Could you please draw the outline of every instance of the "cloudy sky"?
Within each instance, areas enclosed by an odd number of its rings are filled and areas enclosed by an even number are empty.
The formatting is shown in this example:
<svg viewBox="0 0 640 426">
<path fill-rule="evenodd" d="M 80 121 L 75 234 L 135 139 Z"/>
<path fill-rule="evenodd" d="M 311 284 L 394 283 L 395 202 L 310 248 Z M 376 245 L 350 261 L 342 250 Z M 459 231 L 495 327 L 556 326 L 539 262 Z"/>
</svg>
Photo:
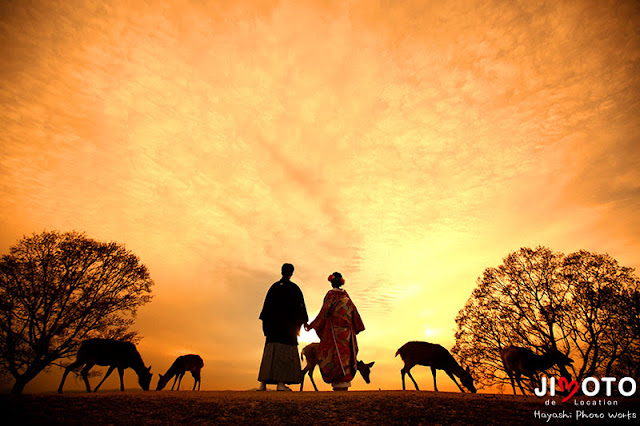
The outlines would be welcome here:
<svg viewBox="0 0 640 426">
<path fill-rule="evenodd" d="M 310 318 L 314 318 L 329 287 L 326 276 L 340 270 L 367 328 L 360 336 L 360 359 L 376 362 L 370 387 L 356 378 L 355 389 L 399 389 L 401 361 L 393 355 L 406 340 L 424 340 L 452 348 L 456 317 L 483 271 L 519 247 L 543 245 L 567 253 L 581 249 L 613 255 L 623 266 L 640 267 L 640 5 L 635 1 L 409 1 L 129 1 L 0 1 L 0 252 L 5 253 L 21 236 L 48 230 L 85 232 L 90 238 L 121 243 L 138 255 L 155 280 L 154 301 L 142 308 L 136 325 L 143 338 L 138 349 L 154 372 L 165 371 L 177 355 L 196 352 L 204 358 L 203 390 L 254 388 L 264 342 L 258 317 L 268 286 L 278 279 L 283 261 L 297 266 L 293 279 L 304 291 Z M 57 367 L 27 387 L 27 391 L 54 390 L 62 373 Z M 414 376 L 427 389 L 432 389 L 430 373 L 424 368 Z M 457 389 L 443 373 L 441 389 Z M 133 372 L 125 380 L 134 388 Z M 316 338 L 303 332 L 304 342 Z"/>
</svg>

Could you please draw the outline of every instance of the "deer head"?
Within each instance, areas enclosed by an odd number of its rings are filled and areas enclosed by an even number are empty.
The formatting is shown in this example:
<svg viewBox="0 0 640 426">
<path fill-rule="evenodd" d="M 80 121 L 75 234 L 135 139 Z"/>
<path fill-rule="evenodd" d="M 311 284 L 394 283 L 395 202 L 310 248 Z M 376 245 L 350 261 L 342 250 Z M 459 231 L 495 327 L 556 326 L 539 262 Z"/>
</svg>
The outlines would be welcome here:
<svg viewBox="0 0 640 426">
<path fill-rule="evenodd" d="M 168 383 L 169 379 L 168 374 L 167 376 L 160 374 L 159 373 L 159 378 L 156 389 L 158 391 L 163 390 L 167 383 Z"/>
<path fill-rule="evenodd" d="M 148 391 L 149 389 L 150 384 L 152 376 L 152 373 L 150 373 L 151 367 L 150 365 L 148 368 L 143 368 L 139 375 L 138 376 L 138 380 L 139 384 L 143 390 Z"/>
<path fill-rule="evenodd" d="M 361 361 L 357 361 L 357 369 L 367 384 L 370 384 L 370 370 L 372 366 L 373 366 L 375 362 L 373 362 L 366 364 L 365 363 Z"/>
<path fill-rule="evenodd" d="M 468 366 L 466 369 L 465 368 L 459 377 L 463 385 L 473 393 L 476 393 L 476 389 L 473 383 L 473 379 Z"/>
<path fill-rule="evenodd" d="M 552 348 L 545 348 L 544 356 L 553 361 L 560 367 L 572 364 L 574 360 L 563 353 L 556 349 Z"/>
</svg>

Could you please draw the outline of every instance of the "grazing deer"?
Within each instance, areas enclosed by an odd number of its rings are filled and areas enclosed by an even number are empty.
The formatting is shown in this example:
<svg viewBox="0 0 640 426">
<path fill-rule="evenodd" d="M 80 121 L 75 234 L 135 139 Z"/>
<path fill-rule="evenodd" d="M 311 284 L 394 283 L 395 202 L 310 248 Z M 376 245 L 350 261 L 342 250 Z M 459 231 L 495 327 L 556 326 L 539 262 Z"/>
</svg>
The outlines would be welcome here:
<svg viewBox="0 0 640 426">
<path fill-rule="evenodd" d="M 501 349 L 500 354 L 506 372 L 510 379 L 514 393 L 516 395 L 516 390 L 514 382 L 514 377 L 523 395 L 526 395 L 520 380 L 521 374 L 527 377 L 533 382 L 538 382 L 537 373 L 548 369 L 555 365 L 559 366 L 563 376 L 571 378 L 564 366 L 570 364 L 574 361 L 566 355 L 556 349 L 546 348 L 542 355 L 536 355 L 530 350 L 525 348 L 514 346 L 508 346 Z"/>
<path fill-rule="evenodd" d="M 306 365 L 302 372 L 303 376 L 300 388 L 300 391 L 303 391 L 304 379 L 307 372 L 315 391 L 319 391 L 313 379 L 312 375 L 316 367 L 320 362 L 319 351 L 318 353 L 319 343 L 311 343 L 304 348 L 301 352 L 301 359 L 304 360 L 306 356 Z M 367 363 L 358 360 L 356 366 L 357 370 L 368 385 L 370 382 L 370 371 L 375 362 Z"/>
<path fill-rule="evenodd" d="M 143 390 L 148 391 L 152 375 L 150 372 L 151 367 L 145 367 L 142 359 L 134 344 L 130 342 L 120 341 L 112 339 L 90 339 L 82 342 L 78 351 L 76 361 L 66 367 L 60 384 L 58 389 L 58 393 L 62 393 L 65 380 L 69 372 L 79 367 L 84 365 L 81 374 L 84 380 L 86 386 L 87 392 L 91 392 L 90 385 L 88 379 L 88 373 L 91 368 L 96 365 L 103 366 L 109 366 L 108 371 L 93 391 L 96 392 L 111 373 L 117 368 L 120 376 L 120 390 L 124 391 L 123 375 L 126 368 L 131 368 L 137 373 L 139 384 Z"/>
<path fill-rule="evenodd" d="M 463 369 L 448 351 L 441 345 L 418 341 L 413 341 L 405 344 L 396 352 L 396 356 L 400 355 L 405 364 L 401 371 L 403 391 L 405 388 L 405 373 L 409 376 L 418 391 L 419 387 L 409 371 L 416 365 L 430 366 L 434 382 L 434 390 L 438 392 L 436 381 L 436 369 L 444 370 L 459 388 L 461 392 L 465 392 L 463 388 L 456 382 L 455 376 L 459 377 L 463 385 L 472 392 L 476 392 L 471 375 L 468 370 Z"/>
<path fill-rule="evenodd" d="M 164 375 L 160 374 L 156 390 L 161 391 L 171 379 L 173 377 L 175 377 L 171 390 L 173 390 L 177 380 L 178 384 L 177 390 L 178 391 L 183 377 L 188 370 L 194 378 L 194 385 L 192 390 L 195 390 L 197 383 L 198 390 L 200 390 L 201 376 L 200 372 L 204 364 L 202 358 L 198 355 L 190 354 L 188 355 L 183 355 L 176 358 L 176 359 Z"/>
</svg>

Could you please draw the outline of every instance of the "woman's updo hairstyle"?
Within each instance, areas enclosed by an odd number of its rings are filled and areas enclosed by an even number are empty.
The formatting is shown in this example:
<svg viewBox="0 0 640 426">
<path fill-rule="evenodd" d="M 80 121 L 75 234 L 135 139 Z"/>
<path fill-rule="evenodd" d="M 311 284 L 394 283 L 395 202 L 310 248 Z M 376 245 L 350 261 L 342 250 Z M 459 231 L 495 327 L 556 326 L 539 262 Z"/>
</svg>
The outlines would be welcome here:
<svg viewBox="0 0 640 426">
<path fill-rule="evenodd" d="M 345 282 L 344 278 L 342 276 L 339 272 L 334 272 L 328 277 L 328 281 L 330 281 L 332 285 L 333 288 L 340 288 Z"/>
</svg>

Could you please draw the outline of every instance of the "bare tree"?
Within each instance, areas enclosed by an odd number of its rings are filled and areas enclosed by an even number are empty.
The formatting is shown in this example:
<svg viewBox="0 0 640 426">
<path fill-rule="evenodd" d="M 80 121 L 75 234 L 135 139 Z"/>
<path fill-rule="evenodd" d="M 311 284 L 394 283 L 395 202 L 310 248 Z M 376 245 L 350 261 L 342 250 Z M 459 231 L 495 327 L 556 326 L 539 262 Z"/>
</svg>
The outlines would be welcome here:
<svg viewBox="0 0 640 426">
<path fill-rule="evenodd" d="M 610 375 L 638 357 L 637 350 L 640 340 L 637 326 L 634 330 L 633 310 L 623 309 L 622 300 L 628 301 L 628 296 L 640 291 L 640 282 L 631 268 L 622 267 L 609 256 L 580 251 L 566 256 L 544 247 L 522 248 L 503 259 L 503 264 L 495 268 L 487 268 L 466 304 L 457 317 L 456 344 L 452 351 L 470 363 L 476 379 L 483 386 L 509 383 L 500 358 L 500 350 L 510 345 L 528 348 L 540 353 L 549 348 L 558 350 L 577 361 L 572 365 L 573 375 L 579 380 L 585 377 Z M 567 371 L 555 366 L 550 374 L 566 375 Z"/>
<path fill-rule="evenodd" d="M 146 267 L 140 263 L 137 257 L 120 244 L 98 242 L 78 233 L 45 232 L 21 239 L 0 261 L 0 368 L 16 379 L 11 393 L 21 393 L 28 382 L 57 360 L 74 355 L 80 341 L 92 337 L 100 337 L 133 340 L 138 333 L 128 330 L 134 320 L 138 307 L 150 301 L 153 282 Z"/>
<path fill-rule="evenodd" d="M 583 362 L 577 373 L 578 378 L 594 376 L 610 376 L 626 359 L 639 357 L 637 350 L 640 340 L 639 330 L 632 325 L 637 322 L 637 306 L 634 310 L 632 292 L 638 293 L 640 288 L 639 281 L 633 274 L 633 268 L 622 267 L 610 256 L 581 251 L 568 255 L 564 260 L 561 275 L 570 290 L 564 309 L 566 314 L 559 317 L 559 325 L 565 332 L 567 340 L 579 355 Z"/>
<path fill-rule="evenodd" d="M 618 308 L 615 311 L 616 315 L 615 326 L 612 333 L 606 337 L 614 341 L 617 340 L 624 341 L 625 337 L 630 340 L 627 350 L 621 353 L 619 357 L 606 367 L 611 375 L 619 377 L 628 376 L 640 381 L 640 337 L 640 296 L 640 290 L 626 290 L 622 294 L 617 296 L 610 305 Z M 621 339 L 615 339 L 615 336 L 621 336 Z"/>
</svg>

